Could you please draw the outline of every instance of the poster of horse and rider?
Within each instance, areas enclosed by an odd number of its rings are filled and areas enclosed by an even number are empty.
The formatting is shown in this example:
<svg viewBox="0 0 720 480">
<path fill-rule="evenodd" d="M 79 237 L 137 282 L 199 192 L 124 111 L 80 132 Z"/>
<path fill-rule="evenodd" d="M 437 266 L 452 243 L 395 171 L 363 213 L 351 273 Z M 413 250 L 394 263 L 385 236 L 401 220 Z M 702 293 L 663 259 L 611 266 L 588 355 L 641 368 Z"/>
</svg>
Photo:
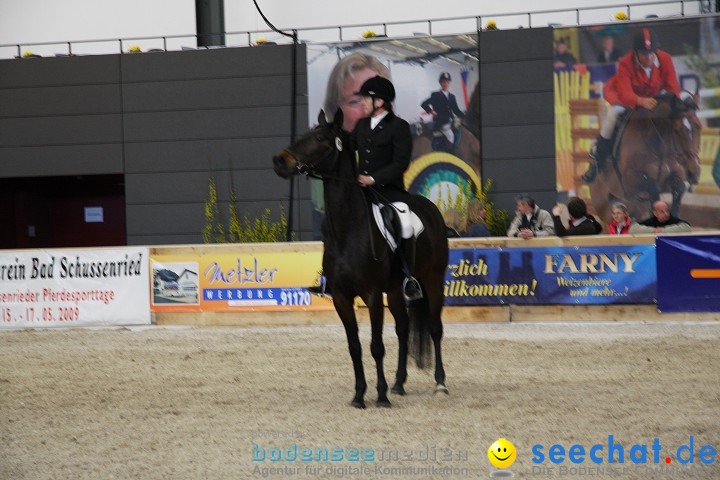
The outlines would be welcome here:
<svg viewBox="0 0 720 480">
<path fill-rule="evenodd" d="M 598 217 L 607 222 L 613 203 L 623 202 L 636 220 L 650 217 L 652 203 L 660 198 L 672 206 L 671 213 L 698 228 L 716 228 L 720 223 L 720 61 L 720 22 L 715 16 L 678 21 L 616 22 L 608 24 L 554 30 L 555 50 L 553 60 L 554 73 L 557 186 L 560 201 L 575 195 L 585 198 Z"/>
<path fill-rule="evenodd" d="M 343 129 L 349 132 L 363 115 L 360 96 L 355 95 L 364 81 L 377 75 L 393 80 L 397 95 L 394 105 L 395 113 L 410 123 L 413 140 L 412 162 L 403 178 L 408 191 L 429 197 L 443 212 L 452 208 L 464 210 L 469 202 L 481 189 L 481 166 L 480 162 L 477 34 L 411 37 L 390 40 L 366 31 L 367 38 L 360 37 L 357 41 L 308 45 L 309 124 L 316 124 L 319 110 L 324 109 L 329 122 L 340 107 L 344 114 Z M 315 238 L 320 239 L 320 225 L 324 208 L 321 181 L 313 181 L 311 188 L 314 215 L 313 219 Z"/>
</svg>

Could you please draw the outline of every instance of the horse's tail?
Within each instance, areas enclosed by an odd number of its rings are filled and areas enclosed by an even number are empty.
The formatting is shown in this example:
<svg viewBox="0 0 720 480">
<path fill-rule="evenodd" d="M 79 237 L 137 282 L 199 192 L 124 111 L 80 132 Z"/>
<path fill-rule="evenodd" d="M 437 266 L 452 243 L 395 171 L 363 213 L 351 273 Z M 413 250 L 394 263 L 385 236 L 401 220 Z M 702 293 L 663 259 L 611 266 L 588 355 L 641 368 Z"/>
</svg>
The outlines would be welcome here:
<svg viewBox="0 0 720 480">
<path fill-rule="evenodd" d="M 425 369 L 430 367 L 432 358 L 432 345 L 429 327 L 429 305 L 426 292 L 424 292 L 424 296 L 420 299 L 411 302 L 409 308 L 409 354 L 413 358 L 420 369 Z"/>
</svg>

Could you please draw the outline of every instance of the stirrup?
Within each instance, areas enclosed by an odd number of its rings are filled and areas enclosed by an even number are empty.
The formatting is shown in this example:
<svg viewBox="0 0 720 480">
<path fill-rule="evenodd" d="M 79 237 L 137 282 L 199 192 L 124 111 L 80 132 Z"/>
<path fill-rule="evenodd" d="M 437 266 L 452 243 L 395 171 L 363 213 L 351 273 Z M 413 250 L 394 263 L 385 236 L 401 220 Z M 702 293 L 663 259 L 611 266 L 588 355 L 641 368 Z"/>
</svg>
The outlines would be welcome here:
<svg viewBox="0 0 720 480">
<path fill-rule="evenodd" d="M 328 297 L 332 297 L 332 295 L 325 276 L 320 277 L 320 284 L 311 286 L 305 289 L 310 293 L 322 297 L 326 296 Z"/>
<path fill-rule="evenodd" d="M 405 299 L 409 301 L 416 300 L 423 298 L 422 290 L 418 281 L 413 277 L 411 276 L 406 278 L 403 282 L 403 292 Z"/>
</svg>

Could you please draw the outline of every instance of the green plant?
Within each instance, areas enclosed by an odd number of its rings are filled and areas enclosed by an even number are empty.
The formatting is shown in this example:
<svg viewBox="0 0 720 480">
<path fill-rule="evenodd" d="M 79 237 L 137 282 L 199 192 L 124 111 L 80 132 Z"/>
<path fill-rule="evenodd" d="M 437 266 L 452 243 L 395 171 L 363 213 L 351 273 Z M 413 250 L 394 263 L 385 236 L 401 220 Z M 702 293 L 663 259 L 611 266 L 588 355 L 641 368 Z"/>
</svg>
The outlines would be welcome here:
<svg viewBox="0 0 720 480">
<path fill-rule="evenodd" d="M 238 233 L 238 243 L 256 243 L 279 242 L 285 241 L 286 237 L 287 223 L 287 219 L 283 208 L 281 207 L 280 219 L 276 221 L 271 220 L 271 212 L 270 208 L 266 208 L 261 216 L 253 219 L 246 212 L 243 219 L 243 226 Z"/>
<path fill-rule="evenodd" d="M 217 200 L 217 192 L 214 177 L 210 177 L 208 191 L 208 195 L 205 202 L 205 225 L 202 231 L 202 235 L 204 243 L 226 243 L 225 230 L 221 220 Z"/>
<path fill-rule="evenodd" d="M 509 223 L 509 215 L 507 210 L 496 208 L 493 203 L 488 198 L 488 194 L 492 185 L 492 180 L 488 179 L 480 192 L 477 193 L 476 197 L 482 201 L 486 209 L 486 226 L 493 236 L 504 236 L 507 234 L 507 230 Z"/>
<path fill-rule="evenodd" d="M 205 204 L 205 216 L 206 222 L 202 232 L 204 243 L 244 243 L 281 242 L 286 240 L 287 220 L 284 210 L 280 205 L 280 217 L 278 221 L 272 221 L 272 211 L 267 207 L 260 217 L 252 218 L 246 211 L 241 222 L 237 208 L 237 197 L 231 171 L 230 178 L 230 200 L 228 208 L 228 227 L 226 231 L 221 219 L 217 199 L 217 191 L 214 176 L 209 179 L 208 194 Z"/>
</svg>

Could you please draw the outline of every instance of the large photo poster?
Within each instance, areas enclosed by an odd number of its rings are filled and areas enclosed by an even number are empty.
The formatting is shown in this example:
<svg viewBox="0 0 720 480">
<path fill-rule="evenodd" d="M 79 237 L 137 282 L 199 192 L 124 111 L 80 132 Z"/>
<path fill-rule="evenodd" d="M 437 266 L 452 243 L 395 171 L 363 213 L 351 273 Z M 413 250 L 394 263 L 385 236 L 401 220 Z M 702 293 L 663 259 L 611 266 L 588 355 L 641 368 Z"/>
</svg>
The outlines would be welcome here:
<svg viewBox="0 0 720 480">
<path fill-rule="evenodd" d="M 651 204 L 661 199 L 672 206 L 671 214 L 689 222 L 695 228 L 716 228 L 720 223 L 720 136 L 718 132 L 720 111 L 720 25 L 716 16 L 685 20 L 634 22 L 619 21 L 608 25 L 555 29 L 554 76 L 557 183 L 559 200 L 576 195 L 586 199 L 593 213 L 606 223 L 610 220 L 610 209 L 614 203 L 623 202 L 638 222 L 651 216 Z"/>
<path fill-rule="evenodd" d="M 377 75 L 390 79 L 393 83 L 397 94 L 393 112 L 410 123 L 413 140 L 412 161 L 404 177 L 405 186 L 410 192 L 423 195 L 434 201 L 443 213 L 452 210 L 464 211 L 468 203 L 481 188 L 482 173 L 480 163 L 477 35 L 473 33 L 444 36 L 422 36 L 388 39 L 380 36 L 360 37 L 357 41 L 308 45 L 309 124 L 316 125 L 319 111 L 323 108 L 329 121 L 339 107 L 344 113 L 344 130 L 351 131 L 362 116 L 361 97 L 354 95 L 366 80 Z M 314 239 L 319 239 L 324 206 L 321 181 L 314 180 L 311 188 L 314 213 Z"/>
</svg>

